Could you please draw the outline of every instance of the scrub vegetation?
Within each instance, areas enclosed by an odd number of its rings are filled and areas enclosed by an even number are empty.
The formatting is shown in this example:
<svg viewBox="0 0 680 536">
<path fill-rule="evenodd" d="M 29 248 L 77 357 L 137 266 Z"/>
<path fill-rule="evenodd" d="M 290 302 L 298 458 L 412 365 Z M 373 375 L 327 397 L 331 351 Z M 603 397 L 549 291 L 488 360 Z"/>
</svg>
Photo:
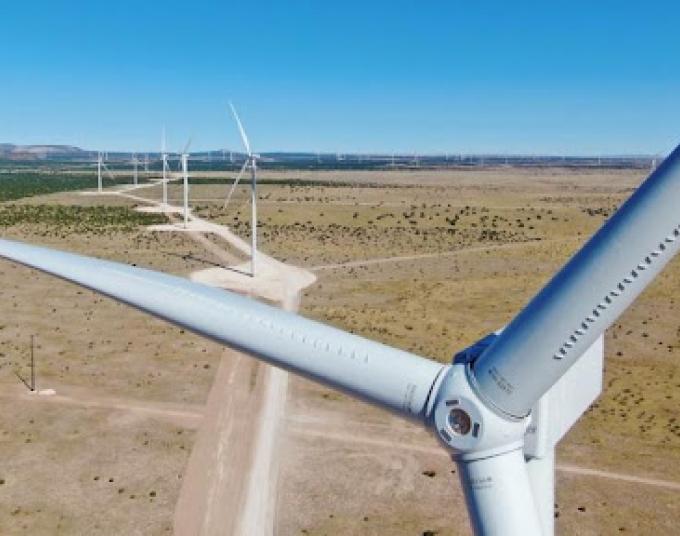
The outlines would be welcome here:
<svg viewBox="0 0 680 536">
<path fill-rule="evenodd" d="M 137 229 L 141 226 L 165 223 L 166 219 L 163 215 L 137 212 L 128 207 L 60 205 L 5 204 L 0 206 L 0 227 L 8 227 L 25 225 L 42 227 L 45 234 L 56 233 L 93 233 L 100 234 L 106 232 L 129 232 Z"/>
<path fill-rule="evenodd" d="M 97 178 L 93 175 L 84 176 L 80 175 L 60 174 L 19 171 L 20 172 L 0 173 L 0 202 L 8 201 L 45 194 L 97 187 Z"/>
</svg>

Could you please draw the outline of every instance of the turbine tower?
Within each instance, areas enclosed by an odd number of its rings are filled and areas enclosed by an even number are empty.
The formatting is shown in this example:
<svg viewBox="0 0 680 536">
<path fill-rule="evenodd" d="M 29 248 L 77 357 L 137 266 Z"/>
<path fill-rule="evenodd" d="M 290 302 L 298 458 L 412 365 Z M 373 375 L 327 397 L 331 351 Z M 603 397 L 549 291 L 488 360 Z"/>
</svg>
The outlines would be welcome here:
<svg viewBox="0 0 680 536">
<path fill-rule="evenodd" d="M 168 156 L 166 146 L 166 136 L 165 125 L 162 130 L 161 150 L 162 172 L 162 205 L 165 209 L 168 204 L 168 179 L 167 175 L 168 169 Z"/>
<path fill-rule="evenodd" d="M 102 153 L 98 152 L 97 166 L 98 178 L 98 192 L 101 193 L 103 188 L 102 171 L 102 165 L 103 163 L 102 158 Z"/>
<path fill-rule="evenodd" d="M 190 138 L 181 153 L 181 163 L 183 179 L 183 211 L 184 227 L 187 228 L 189 216 L 189 186 L 188 163 L 189 155 L 188 151 L 191 144 L 191 140 Z"/>
<path fill-rule="evenodd" d="M 138 161 L 137 154 L 133 152 L 133 182 L 134 186 L 138 186 Z"/>
<path fill-rule="evenodd" d="M 602 390 L 602 336 L 680 250 L 680 225 L 677 208 L 680 197 L 680 150 L 679 146 L 502 331 L 497 331 L 458 353 L 448 366 L 276 308 L 246 297 L 167 274 L 0 238 L 0 257 L 58 276 L 228 346 L 379 407 L 430 430 L 456 463 L 473 530 L 479 536 L 551 536 L 554 532 L 554 453 L 556 444 Z M 250 161 L 255 160 L 242 131 Z M 399 443 L 399 436 L 384 440 Z"/>
</svg>

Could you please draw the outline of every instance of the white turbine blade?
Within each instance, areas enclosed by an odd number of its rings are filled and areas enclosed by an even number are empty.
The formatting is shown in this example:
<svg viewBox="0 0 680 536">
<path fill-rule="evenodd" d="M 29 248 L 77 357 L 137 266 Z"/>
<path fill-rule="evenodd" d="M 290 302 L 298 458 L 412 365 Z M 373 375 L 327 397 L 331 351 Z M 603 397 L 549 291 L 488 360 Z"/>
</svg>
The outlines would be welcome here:
<svg viewBox="0 0 680 536">
<path fill-rule="evenodd" d="M 474 364 L 473 378 L 481 397 L 505 413 L 518 417 L 526 415 L 537 401 L 626 309 L 680 249 L 680 145 L 590 240 L 554 277 L 498 337 Z"/>
<path fill-rule="evenodd" d="M 235 190 L 235 189 L 247 168 L 250 160 L 246 160 L 243 165 L 236 178 L 232 184 L 231 188 L 224 202 L 223 206 L 223 210 L 226 208 Z"/>
<path fill-rule="evenodd" d="M 181 153 L 180 153 L 181 155 L 188 154 L 189 149 L 192 143 L 192 138 L 190 137 L 184 147 Z"/>
<path fill-rule="evenodd" d="M 460 480 L 465 495 L 474 535 L 535 536 L 553 536 L 553 534 L 542 531 L 536 512 L 535 500 L 528 477 L 525 460 L 521 448 L 506 453 L 493 455 L 472 461 L 457 460 Z"/>
<path fill-rule="evenodd" d="M 162 128 L 161 147 L 161 151 L 164 155 L 166 152 L 166 130 L 164 125 Z"/>
<path fill-rule="evenodd" d="M 246 352 L 264 361 L 299 374 L 412 419 L 423 421 L 430 392 L 435 381 L 444 367 L 440 364 L 360 337 L 230 292 L 196 283 L 182 278 L 126 265 L 0 239 L 0 256 L 78 284 L 213 340 Z"/>
<path fill-rule="evenodd" d="M 116 180 L 115 176 L 113 174 L 110 170 L 106 165 L 106 164 L 102 162 L 102 167 L 110 178 L 115 182 Z"/>
<path fill-rule="evenodd" d="M 237 123 L 238 128 L 244 145 L 248 156 L 250 157 L 252 154 L 249 142 L 246 134 L 242 124 L 234 106 L 232 102 L 228 102 L 230 107 L 234 118 Z"/>
</svg>

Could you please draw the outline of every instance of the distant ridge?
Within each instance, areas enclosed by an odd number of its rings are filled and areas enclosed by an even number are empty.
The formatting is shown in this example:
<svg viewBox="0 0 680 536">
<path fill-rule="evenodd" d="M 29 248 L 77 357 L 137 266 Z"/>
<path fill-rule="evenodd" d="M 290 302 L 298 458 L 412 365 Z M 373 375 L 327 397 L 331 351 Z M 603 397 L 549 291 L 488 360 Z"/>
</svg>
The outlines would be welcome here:
<svg viewBox="0 0 680 536">
<path fill-rule="evenodd" d="M 380 153 L 345 153 L 290 151 L 270 151 L 260 153 L 261 162 L 269 168 L 292 169 L 400 169 L 471 167 L 501 167 L 505 166 L 526 167 L 554 167 L 595 168 L 602 167 L 652 169 L 662 159 L 662 155 L 609 155 L 595 156 L 575 155 L 567 156 L 549 155 L 436 153 L 432 154 Z M 95 163 L 97 158 L 97 151 L 83 149 L 77 146 L 48 144 L 32 145 L 20 145 L 9 143 L 0 143 L 0 161 L 28 162 L 33 161 L 78 162 Z M 192 168 L 207 170 L 240 168 L 244 157 L 241 152 L 224 149 L 195 151 L 191 154 Z M 106 151 L 102 153 L 105 161 L 123 163 L 130 166 L 134 152 Z M 160 153 L 151 151 L 137 154 L 147 159 L 152 166 L 158 164 Z M 177 158 L 177 153 L 169 152 L 170 158 Z"/>
<path fill-rule="evenodd" d="M 12 160 L 28 160 L 58 158 L 79 157 L 84 156 L 87 152 L 77 147 L 68 145 L 17 145 L 3 142 L 0 146 L 0 158 Z"/>
</svg>

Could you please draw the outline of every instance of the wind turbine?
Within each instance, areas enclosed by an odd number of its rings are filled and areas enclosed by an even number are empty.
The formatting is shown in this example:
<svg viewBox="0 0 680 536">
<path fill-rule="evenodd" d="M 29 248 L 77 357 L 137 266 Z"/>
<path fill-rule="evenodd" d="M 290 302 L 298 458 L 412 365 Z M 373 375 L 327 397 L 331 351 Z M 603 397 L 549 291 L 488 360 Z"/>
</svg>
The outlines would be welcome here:
<svg viewBox="0 0 680 536">
<path fill-rule="evenodd" d="M 168 179 L 167 175 L 168 169 L 168 156 L 166 146 L 166 133 L 164 125 L 162 130 L 161 149 L 162 173 L 162 206 L 165 208 L 168 204 Z"/>
<path fill-rule="evenodd" d="M 242 141 L 246 150 L 246 158 L 242 167 L 232 185 L 226 197 L 222 209 L 226 208 L 241 178 L 249 166 L 251 171 L 251 276 L 255 278 L 256 268 L 257 238 L 257 162 L 259 155 L 252 152 L 247 136 L 233 103 L 230 102 L 229 105 L 233 116 L 237 124 Z M 230 159 L 232 154 L 230 150 Z"/>
<path fill-rule="evenodd" d="M 100 194 L 103 190 L 103 181 L 102 170 L 104 170 L 114 182 L 116 182 L 116 178 L 107 166 L 104 161 L 105 157 L 102 152 L 98 152 L 97 167 L 98 187 L 98 191 Z"/>
<path fill-rule="evenodd" d="M 102 157 L 102 153 L 98 152 L 97 164 L 98 182 L 98 192 L 101 193 L 103 188 L 102 171 L 102 163 L 103 165 Z"/>
<path fill-rule="evenodd" d="M 138 186 L 138 161 L 137 154 L 133 152 L 133 159 L 132 157 L 133 163 L 133 182 L 134 186 Z"/>
<path fill-rule="evenodd" d="M 188 151 L 192 141 L 190 138 L 181 153 L 181 163 L 183 179 L 183 209 L 184 227 L 188 227 L 189 209 L 189 186 L 188 163 L 189 155 Z"/>
<path fill-rule="evenodd" d="M 287 312 L 233 293 L 150 270 L 0 239 L 0 256 L 52 274 L 98 292 L 211 339 L 249 353 L 258 358 L 371 403 L 430 429 L 457 465 L 474 533 L 479 535 L 546 536 L 553 534 L 554 450 L 557 441 L 584 411 L 590 398 L 598 395 L 601 385 L 602 335 L 680 250 L 680 223 L 676 206 L 680 197 L 680 150 L 679 146 L 503 330 L 492 334 L 456 355 L 451 365 L 444 365 Z M 593 382 L 593 362 L 600 367 Z"/>
</svg>

